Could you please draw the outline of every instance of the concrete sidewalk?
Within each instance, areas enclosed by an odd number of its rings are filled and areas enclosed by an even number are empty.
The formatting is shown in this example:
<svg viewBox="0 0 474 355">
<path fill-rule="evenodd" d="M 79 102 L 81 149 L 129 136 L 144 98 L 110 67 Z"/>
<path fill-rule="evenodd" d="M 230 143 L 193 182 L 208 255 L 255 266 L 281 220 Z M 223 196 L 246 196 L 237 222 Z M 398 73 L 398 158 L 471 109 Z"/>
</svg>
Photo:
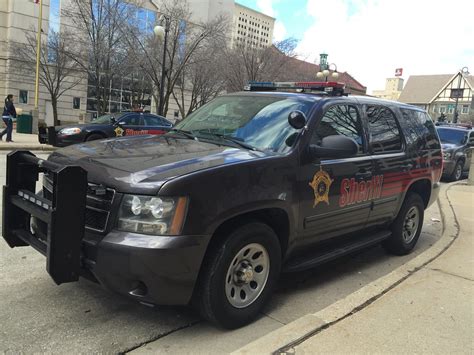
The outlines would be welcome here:
<svg viewBox="0 0 474 355">
<path fill-rule="evenodd" d="M 37 134 L 29 134 L 19 133 L 13 132 L 12 139 L 13 137 L 13 142 L 6 142 L 4 138 L 0 143 L 0 151 L 8 151 L 20 149 L 28 150 L 32 150 L 39 151 L 37 150 L 48 151 L 52 151 L 56 149 L 56 148 L 50 145 L 42 144 L 39 143 Z"/>
<path fill-rule="evenodd" d="M 440 196 L 440 202 L 445 228 L 443 236 L 432 248 L 390 274 L 372 283 L 355 293 L 317 313 L 305 316 L 265 336 L 235 352 L 239 354 L 268 353 L 422 353 L 433 353 L 437 354 L 454 353 L 470 354 L 474 353 L 474 257 L 473 229 L 474 221 L 474 187 L 463 184 L 455 184 L 443 189 Z"/>
</svg>

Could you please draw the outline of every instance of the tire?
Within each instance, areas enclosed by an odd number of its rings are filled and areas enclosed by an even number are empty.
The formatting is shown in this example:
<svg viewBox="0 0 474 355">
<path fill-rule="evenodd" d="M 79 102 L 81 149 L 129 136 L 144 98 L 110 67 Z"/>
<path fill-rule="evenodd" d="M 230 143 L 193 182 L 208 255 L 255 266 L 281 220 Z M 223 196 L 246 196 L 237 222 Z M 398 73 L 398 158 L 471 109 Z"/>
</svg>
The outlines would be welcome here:
<svg viewBox="0 0 474 355">
<path fill-rule="evenodd" d="M 383 242 L 383 246 L 389 253 L 397 255 L 405 255 L 410 253 L 415 246 L 419 238 L 423 226 L 424 210 L 424 203 L 421 197 L 415 193 L 408 193 L 396 218 L 393 222 L 390 228 L 393 235 Z"/>
<path fill-rule="evenodd" d="M 279 277 L 281 266 L 281 250 L 279 241 L 275 233 L 268 225 L 257 222 L 250 222 L 239 227 L 230 232 L 224 240 L 210 249 L 206 254 L 198 282 L 194 303 L 204 318 L 224 328 L 233 329 L 246 325 L 256 318 L 269 299 Z"/>
<path fill-rule="evenodd" d="M 463 172 L 464 163 L 462 160 L 458 160 L 460 161 L 457 161 L 452 173 L 450 177 L 450 181 L 457 181 L 461 179 Z"/>
<path fill-rule="evenodd" d="M 87 136 L 86 141 L 91 141 L 95 140 L 104 139 L 105 137 L 103 135 L 94 133 Z"/>
</svg>

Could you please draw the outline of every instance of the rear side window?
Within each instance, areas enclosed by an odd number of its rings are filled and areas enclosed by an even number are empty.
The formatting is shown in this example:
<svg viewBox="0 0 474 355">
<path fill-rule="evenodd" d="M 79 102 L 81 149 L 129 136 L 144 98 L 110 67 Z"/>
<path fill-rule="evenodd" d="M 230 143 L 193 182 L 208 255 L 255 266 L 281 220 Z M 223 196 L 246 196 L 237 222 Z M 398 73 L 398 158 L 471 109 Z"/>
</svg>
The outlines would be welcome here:
<svg viewBox="0 0 474 355">
<path fill-rule="evenodd" d="M 364 153 L 363 135 L 363 131 L 359 114 L 355 106 L 347 105 L 334 105 L 328 109 L 317 126 L 312 138 L 312 144 L 320 145 L 323 138 L 332 135 L 343 135 L 355 140 L 358 145 L 358 154 Z"/>
<path fill-rule="evenodd" d="M 373 153 L 378 154 L 400 151 L 402 148 L 402 143 L 400 131 L 394 113 L 386 107 L 377 105 L 377 106 L 366 106 L 366 112 L 368 120 L 368 125 L 370 136 L 370 143 Z"/>
<path fill-rule="evenodd" d="M 440 149 L 440 144 L 435 127 L 430 117 L 427 113 L 409 109 L 400 109 L 406 124 L 407 130 L 407 139 L 414 143 L 417 149 Z"/>
<path fill-rule="evenodd" d="M 150 126 L 169 126 L 169 124 L 159 117 L 154 116 L 150 115 L 145 115 L 145 125 Z"/>
</svg>

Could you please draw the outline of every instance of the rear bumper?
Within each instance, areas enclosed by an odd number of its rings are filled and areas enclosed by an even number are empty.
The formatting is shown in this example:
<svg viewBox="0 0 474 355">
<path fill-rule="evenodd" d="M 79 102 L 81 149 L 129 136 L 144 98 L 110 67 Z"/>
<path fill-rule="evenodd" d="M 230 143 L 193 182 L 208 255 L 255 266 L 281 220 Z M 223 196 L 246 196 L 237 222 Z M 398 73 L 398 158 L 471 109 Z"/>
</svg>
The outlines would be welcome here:
<svg viewBox="0 0 474 355">
<path fill-rule="evenodd" d="M 433 204 L 438 198 L 440 190 L 441 184 L 438 182 L 437 182 L 433 184 L 432 187 L 430 198 L 428 203 L 427 208 Z"/>
<path fill-rule="evenodd" d="M 83 242 L 84 252 L 83 267 L 91 272 L 100 284 L 109 289 L 141 302 L 164 305 L 183 305 L 188 304 L 191 298 L 208 242 L 209 237 L 203 236 L 151 236 L 117 231 L 113 231 L 96 243 L 87 239 Z"/>
</svg>

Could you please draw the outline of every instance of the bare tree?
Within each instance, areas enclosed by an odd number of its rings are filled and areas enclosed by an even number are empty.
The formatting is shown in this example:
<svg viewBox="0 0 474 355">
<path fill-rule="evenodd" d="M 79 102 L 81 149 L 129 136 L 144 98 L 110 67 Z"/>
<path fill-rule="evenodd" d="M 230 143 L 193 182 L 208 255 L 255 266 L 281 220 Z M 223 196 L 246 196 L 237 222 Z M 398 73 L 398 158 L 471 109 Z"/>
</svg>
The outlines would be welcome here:
<svg viewBox="0 0 474 355">
<path fill-rule="evenodd" d="M 95 84 L 95 95 L 97 99 L 97 110 L 100 115 L 108 111 L 111 82 L 116 78 L 121 78 L 129 69 L 127 58 L 127 44 L 122 35 L 121 28 L 126 25 L 128 20 L 134 16 L 135 9 L 133 0 L 70 0 L 69 6 L 62 9 L 63 14 L 77 30 L 76 43 L 83 43 L 84 51 L 89 55 L 78 58 L 78 62 L 89 74 L 89 80 Z"/>
<path fill-rule="evenodd" d="M 181 118 L 184 118 L 199 107 L 205 104 L 214 98 L 219 94 L 225 91 L 225 77 L 222 75 L 223 65 L 225 59 L 223 50 L 227 45 L 225 37 L 214 37 L 206 41 L 206 43 L 194 53 L 192 58 L 183 71 L 181 80 L 178 80 L 172 93 L 172 95 L 179 109 Z"/>
<path fill-rule="evenodd" d="M 83 75 L 82 68 L 74 58 L 75 54 L 74 44 L 71 40 L 71 36 L 67 31 L 57 32 L 51 28 L 46 41 L 43 39 L 41 55 L 40 54 L 39 77 L 40 83 L 47 89 L 50 96 L 53 112 L 54 125 L 58 125 L 58 100 L 65 92 L 74 88 L 83 81 Z M 33 31 L 25 32 L 26 43 L 14 43 L 12 50 L 18 64 L 16 70 L 28 75 L 36 70 L 37 45 L 37 40 Z"/>
<path fill-rule="evenodd" d="M 276 43 L 272 46 L 263 48 L 254 46 L 250 44 L 237 43 L 233 48 L 230 48 L 225 51 L 225 63 L 227 63 L 223 71 L 227 82 L 227 87 L 229 91 L 240 91 L 248 81 L 272 81 L 276 80 L 286 71 L 291 59 L 297 57 L 294 51 L 297 41 L 291 38 Z"/>
<path fill-rule="evenodd" d="M 164 106 L 164 115 L 166 115 L 169 105 L 169 100 L 173 95 L 176 85 L 183 85 L 187 78 L 185 73 L 195 61 L 195 57 L 214 39 L 225 36 L 227 30 L 228 22 L 226 18 L 219 17 L 208 23 L 202 24 L 195 24 L 190 21 L 191 15 L 186 0 L 173 0 L 164 2 L 160 12 L 169 16 L 170 20 L 169 36 L 166 51 L 166 64 Z M 159 107 L 159 97 L 156 93 L 161 90 L 161 75 L 163 48 L 163 44 L 158 41 L 152 33 L 144 34 L 138 26 L 130 26 L 122 29 L 122 35 L 127 39 L 129 46 L 134 48 L 133 52 L 136 64 L 142 72 L 146 73 L 156 88 L 155 101 Z"/>
</svg>

